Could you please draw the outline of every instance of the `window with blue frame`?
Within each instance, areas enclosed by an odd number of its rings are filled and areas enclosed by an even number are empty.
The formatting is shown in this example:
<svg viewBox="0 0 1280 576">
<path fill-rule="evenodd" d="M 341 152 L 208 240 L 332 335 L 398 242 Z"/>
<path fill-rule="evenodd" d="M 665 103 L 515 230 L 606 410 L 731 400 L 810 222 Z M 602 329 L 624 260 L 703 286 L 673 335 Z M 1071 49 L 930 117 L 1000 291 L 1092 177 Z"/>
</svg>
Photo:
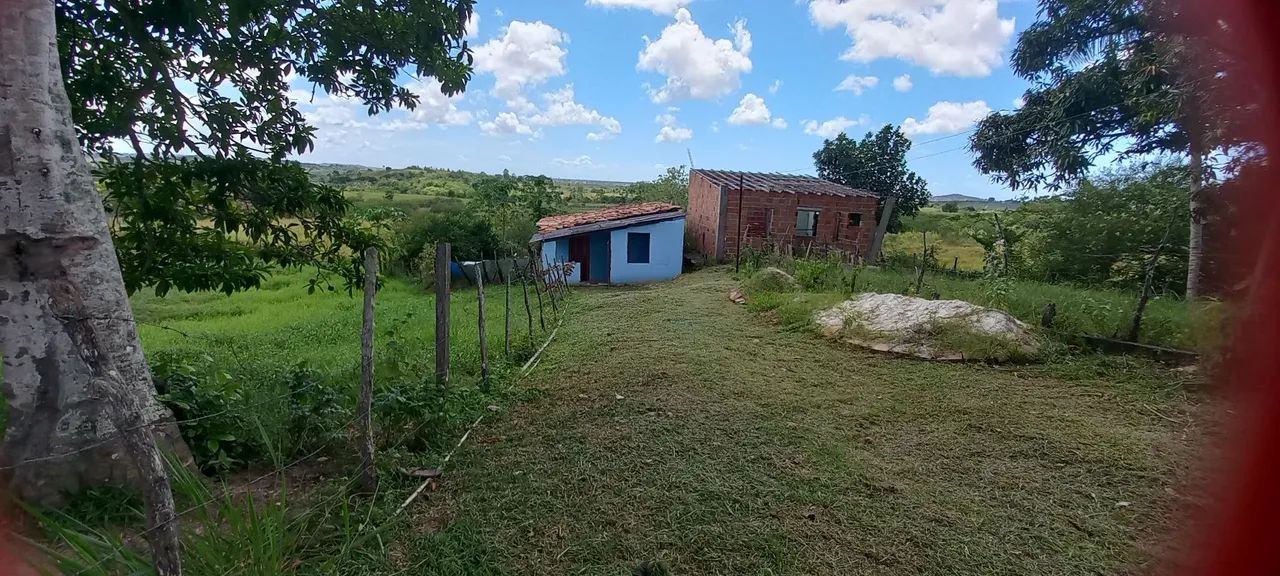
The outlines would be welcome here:
<svg viewBox="0 0 1280 576">
<path fill-rule="evenodd" d="M 627 262 L 630 264 L 646 264 L 650 263 L 650 233 L 627 233 Z"/>
</svg>

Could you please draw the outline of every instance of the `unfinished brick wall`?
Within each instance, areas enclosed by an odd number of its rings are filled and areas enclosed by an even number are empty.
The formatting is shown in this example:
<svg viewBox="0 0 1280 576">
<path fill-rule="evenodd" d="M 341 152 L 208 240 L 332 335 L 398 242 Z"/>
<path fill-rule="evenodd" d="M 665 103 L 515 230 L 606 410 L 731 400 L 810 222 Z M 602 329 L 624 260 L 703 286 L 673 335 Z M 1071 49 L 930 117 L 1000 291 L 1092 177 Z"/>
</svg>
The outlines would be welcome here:
<svg viewBox="0 0 1280 576">
<path fill-rule="evenodd" d="M 799 194 L 746 190 L 742 200 L 742 229 L 745 245 L 763 249 L 768 237 L 774 245 L 784 248 L 790 246 L 794 253 L 802 254 L 810 244 L 816 250 L 835 249 L 865 257 L 871 243 L 876 225 L 875 215 L 877 199 L 872 197 Z M 725 259 L 736 256 L 738 244 L 739 191 L 729 189 L 725 231 Z M 796 235 L 797 211 L 801 208 L 817 209 L 819 213 L 815 235 L 810 237 Z M 860 224 L 856 226 L 850 223 L 849 214 L 861 214 Z"/>
<path fill-rule="evenodd" d="M 704 177 L 696 173 L 690 175 L 689 204 L 686 225 L 687 234 L 691 235 L 698 252 L 711 258 L 715 258 L 716 239 L 719 228 L 720 192 L 719 186 L 713 184 Z"/>
</svg>

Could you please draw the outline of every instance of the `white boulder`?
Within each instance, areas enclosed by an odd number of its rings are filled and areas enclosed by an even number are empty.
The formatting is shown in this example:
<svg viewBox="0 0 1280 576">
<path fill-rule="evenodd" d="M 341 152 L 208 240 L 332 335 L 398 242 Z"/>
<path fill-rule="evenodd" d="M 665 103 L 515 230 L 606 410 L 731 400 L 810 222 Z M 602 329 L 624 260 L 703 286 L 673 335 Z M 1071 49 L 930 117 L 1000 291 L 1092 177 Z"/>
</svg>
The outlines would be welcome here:
<svg viewBox="0 0 1280 576">
<path fill-rule="evenodd" d="M 930 300 L 895 294 L 866 293 L 814 314 L 814 321 L 822 335 L 872 349 L 943 360 L 1005 360 L 1031 358 L 1039 353 L 1041 344 L 1033 328 L 1004 312 L 957 300 Z"/>
</svg>

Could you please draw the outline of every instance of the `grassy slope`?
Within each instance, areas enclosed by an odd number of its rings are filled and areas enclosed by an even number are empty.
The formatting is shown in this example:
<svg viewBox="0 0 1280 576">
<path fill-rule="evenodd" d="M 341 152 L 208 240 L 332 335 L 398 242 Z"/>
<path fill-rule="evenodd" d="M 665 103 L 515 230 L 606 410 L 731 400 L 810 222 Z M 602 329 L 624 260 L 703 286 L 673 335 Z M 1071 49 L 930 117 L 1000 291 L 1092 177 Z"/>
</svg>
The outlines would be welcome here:
<svg viewBox="0 0 1280 576">
<path fill-rule="evenodd" d="M 144 291 L 131 299 L 141 326 L 140 331 L 147 354 L 176 354 L 184 357 L 204 353 L 218 355 L 230 367 L 291 366 L 301 362 L 325 372 L 349 371 L 353 376 L 358 374 L 362 298 L 360 292 L 350 296 L 341 289 L 334 293 L 307 294 L 307 272 L 277 272 L 262 288 L 228 296 L 216 293 L 172 294 L 160 299 Z M 387 278 L 378 295 L 376 345 L 384 354 L 393 345 L 405 356 L 411 356 L 430 363 L 434 355 L 434 300 L 430 293 L 399 279 Z M 477 306 L 474 288 L 455 291 L 452 299 L 453 341 L 451 364 L 454 371 L 466 375 L 478 374 Z M 503 286 L 488 286 L 487 291 L 488 336 L 491 353 L 502 351 Z M 519 305 L 515 335 L 525 339 L 525 316 L 518 286 L 513 294 L 513 313 Z"/>
<path fill-rule="evenodd" d="M 1000 370 L 973 365 L 948 365 L 870 355 L 824 343 L 807 333 L 781 331 L 724 298 L 733 281 L 710 270 L 647 288 L 585 290 L 529 385 L 545 389 L 547 395 L 481 427 L 438 493 L 416 508 L 416 537 L 400 542 L 392 557 L 417 574 L 551 573 L 620 574 L 640 560 L 661 558 L 679 574 L 1066 574 L 1119 572 L 1149 562 L 1146 544 L 1160 541 L 1173 486 L 1195 451 L 1187 439 L 1202 435 L 1191 423 L 1199 408 L 1163 375 L 1098 364 Z"/>
<path fill-rule="evenodd" d="M 277 272 L 262 288 L 229 296 L 213 293 L 171 294 L 162 299 L 143 292 L 132 298 L 145 350 L 151 362 L 165 358 L 181 359 L 226 374 L 225 380 L 243 388 L 249 411 L 237 415 L 251 432 L 255 422 L 262 424 L 274 442 L 280 442 L 289 417 L 285 398 L 289 392 L 285 373 L 300 364 L 316 370 L 322 378 L 347 391 L 347 403 L 354 406 L 360 363 L 361 294 L 349 296 L 344 292 L 307 294 L 305 272 Z M 394 382 L 425 383 L 434 372 L 434 299 L 431 294 L 402 280 L 388 277 L 379 292 L 376 311 L 375 353 L 376 357 L 375 382 L 380 386 Z M 473 387 L 480 380 L 476 292 L 472 287 L 455 290 L 451 302 L 451 381 L 456 388 Z M 503 361 L 504 285 L 486 286 L 490 363 L 496 373 L 508 369 Z M 532 348 L 518 284 L 512 292 L 513 361 L 520 362 Z M 432 438 L 432 448 L 445 448 L 453 440 L 442 436 Z M 537 328 L 536 299 L 533 309 L 536 341 L 546 338 Z M 474 416 L 458 414 L 454 424 L 469 422 Z"/>
</svg>

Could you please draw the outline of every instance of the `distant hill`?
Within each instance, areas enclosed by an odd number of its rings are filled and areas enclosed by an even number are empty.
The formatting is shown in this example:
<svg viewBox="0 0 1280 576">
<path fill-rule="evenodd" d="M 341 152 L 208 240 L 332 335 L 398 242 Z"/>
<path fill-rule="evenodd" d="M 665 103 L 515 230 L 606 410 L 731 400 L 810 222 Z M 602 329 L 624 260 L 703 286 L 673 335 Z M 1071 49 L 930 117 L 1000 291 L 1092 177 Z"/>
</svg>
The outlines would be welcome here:
<svg viewBox="0 0 1280 576">
<path fill-rule="evenodd" d="M 553 178 L 557 185 L 564 188 L 579 186 L 586 188 L 612 189 L 626 187 L 633 182 L 597 180 L 571 179 Z"/>
<path fill-rule="evenodd" d="M 954 203 L 962 209 L 969 207 L 980 210 L 1009 210 L 1019 208 L 1023 203 L 1013 200 L 997 200 L 993 198 L 989 198 L 985 199 L 961 194 L 947 194 L 930 197 L 930 206 L 938 207 L 948 203 Z"/>
</svg>

